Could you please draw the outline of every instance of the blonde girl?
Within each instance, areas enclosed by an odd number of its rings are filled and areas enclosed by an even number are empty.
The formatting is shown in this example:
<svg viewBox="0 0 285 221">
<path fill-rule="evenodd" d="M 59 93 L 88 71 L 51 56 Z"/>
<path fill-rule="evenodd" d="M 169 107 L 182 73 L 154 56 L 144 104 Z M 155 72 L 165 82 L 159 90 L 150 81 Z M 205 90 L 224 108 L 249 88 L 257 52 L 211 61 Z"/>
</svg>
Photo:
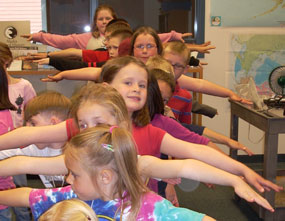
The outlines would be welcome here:
<svg viewBox="0 0 285 221">
<path fill-rule="evenodd" d="M 61 221 L 71 221 L 69 220 L 76 221 L 98 221 L 98 219 L 95 213 L 88 204 L 78 199 L 72 199 L 68 200 L 65 200 L 55 204 L 48 210 L 42 215 L 40 216 L 39 221 L 48 221 L 52 220 Z"/>
<path fill-rule="evenodd" d="M 96 8 L 91 32 L 79 34 L 62 35 L 58 35 L 54 34 L 40 32 L 31 34 L 22 35 L 22 37 L 27 38 L 28 41 L 40 42 L 47 45 L 61 49 L 73 48 L 82 49 L 87 49 L 96 50 L 94 49 L 105 47 L 104 42 L 104 37 L 106 26 L 111 20 L 117 18 L 116 14 L 114 10 L 111 6 L 107 5 L 101 5 Z"/>
<path fill-rule="evenodd" d="M 36 221 L 46 209 L 47 211 L 53 204 L 65 199 L 78 198 L 87 202 L 96 213 L 99 218 L 121 220 L 145 220 L 150 219 L 157 220 L 161 219 L 178 220 L 214 220 L 209 217 L 184 208 L 176 208 L 168 201 L 148 190 L 141 180 L 137 167 L 137 154 L 132 135 L 128 130 L 114 126 L 102 125 L 87 129 L 74 137 L 67 143 L 64 149 L 64 158 L 65 164 L 69 172 L 66 180 L 71 186 L 55 189 L 40 189 L 22 188 L 0 192 L 0 202 L 5 202 L 8 204 L 30 206 Z"/>
</svg>

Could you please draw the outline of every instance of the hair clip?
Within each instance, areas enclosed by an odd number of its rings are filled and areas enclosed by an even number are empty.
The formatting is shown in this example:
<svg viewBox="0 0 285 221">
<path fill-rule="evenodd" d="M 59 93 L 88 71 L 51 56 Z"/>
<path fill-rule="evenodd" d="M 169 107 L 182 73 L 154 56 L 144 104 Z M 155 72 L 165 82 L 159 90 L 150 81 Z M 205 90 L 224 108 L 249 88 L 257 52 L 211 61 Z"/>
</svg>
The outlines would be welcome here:
<svg viewBox="0 0 285 221">
<path fill-rule="evenodd" d="M 113 146 L 110 144 L 103 144 L 105 143 L 101 144 L 103 148 L 107 149 L 108 150 L 114 152 Z"/>
<path fill-rule="evenodd" d="M 118 126 L 114 125 L 115 126 L 111 126 L 109 131 L 110 131 L 111 134 L 114 128 L 118 128 Z"/>
</svg>

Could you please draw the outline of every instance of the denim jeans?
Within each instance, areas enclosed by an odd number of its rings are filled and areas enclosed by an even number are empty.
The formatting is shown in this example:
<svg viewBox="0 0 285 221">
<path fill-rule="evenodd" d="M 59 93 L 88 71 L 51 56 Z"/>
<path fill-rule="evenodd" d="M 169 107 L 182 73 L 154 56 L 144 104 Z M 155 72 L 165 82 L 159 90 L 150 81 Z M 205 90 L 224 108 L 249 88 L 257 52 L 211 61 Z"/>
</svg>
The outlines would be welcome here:
<svg viewBox="0 0 285 221">
<path fill-rule="evenodd" d="M 12 216 L 11 211 L 9 206 L 8 208 L 1 210 L 0 211 L 0 220 L 3 221 L 11 221 Z"/>
</svg>

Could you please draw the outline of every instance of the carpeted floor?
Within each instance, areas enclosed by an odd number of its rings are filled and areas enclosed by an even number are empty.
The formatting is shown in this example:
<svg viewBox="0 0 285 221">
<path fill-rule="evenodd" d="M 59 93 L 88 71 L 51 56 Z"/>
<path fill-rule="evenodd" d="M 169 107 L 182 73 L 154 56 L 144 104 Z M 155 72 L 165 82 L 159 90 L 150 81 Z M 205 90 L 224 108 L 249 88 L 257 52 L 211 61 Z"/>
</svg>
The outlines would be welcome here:
<svg viewBox="0 0 285 221">
<path fill-rule="evenodd" d="M 258 215 L 251 208 L 247 203 L 242 200 L 238 201 L 235 198 L 233 188 L 229 187 L 220 186 L 216 185 L 213 189 L 209 189 L 206 185 L 200 183 L 200 185 L 194 191 L 188 192 L 183 192 L 178 186 L 176 189 L 181 208 L 182 207 L 188 208 L 198 212 L 205 213 L 210 216 L 220 221 L 259 221 Z"/>
</svg>

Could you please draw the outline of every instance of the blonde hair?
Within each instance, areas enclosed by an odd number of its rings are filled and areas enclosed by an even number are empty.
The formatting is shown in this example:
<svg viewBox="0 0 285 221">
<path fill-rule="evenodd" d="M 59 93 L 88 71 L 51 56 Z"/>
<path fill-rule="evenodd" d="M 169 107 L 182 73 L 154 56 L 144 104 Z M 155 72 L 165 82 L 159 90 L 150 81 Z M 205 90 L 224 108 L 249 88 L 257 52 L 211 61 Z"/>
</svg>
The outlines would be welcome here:
<svg viewBox="0 0 285 221">
<path fill-rule="evenodd" d="M 7 61 L 9 66 L 12 63 L 13 59 L 12 53 L 8 45 L 2 42 L 0 42 L 0 62 L 3 64 L 5 64 Z"/>
<path fill-rule="evenodd" d="M 100 81 L 103 82 L 111 83 L 119 71 L 123 68 L 130 64 L 134 64 L 142 68 L 146 71 L 147 75 L 147 80 L 149 81 L 150 76 L 149 71 L 145 64 L 143 62 L 136 58 L 132 56 L 122 56 L 124 57 L 120 57 L 114 58 L 109 60 L 103 65 L 102 70 L 100 77 Z M 150 122 L 150 118 L 148 110 L 147 101 L 146 102 L 142 109 L 135 111 L 132 115 L 132 119 L 133 123 L 137 126 L 144 126 L 146 125 Z"/>
<path fill-rule="evenodd" d="M 123 128 L 114 128 L 110 132 L 110 126 L 102 125 L 85 130 L 71 139 L 64 147 L 65 163 L 77 161 L 86 171 L 92 179 L 94 184 L 102 195 L 102 192 L 98 186 L 96 177 L 99 171 L 98 168 L 109 164 L 113 172 L 117 174 L 118 178 L 112 194 L 114 199 L 117 194 L 122 201 L 121 207 L 122 208 L 118 208 L 117 212 L 121 209 L 121 219 L 123 214 L 124 209 L 129 206 L 131 207 L 129 216 L 133 221 L 137 216 L 141 206 L 141 196 L 149 190 L 147 188 L 143 183 L 139 175 L 137 167 L 137 154 L 135 144 L 131 133 L 127 130 Z M 102 145 L 111 145 L 111 150 L 103 147 Z"/>
<path fill-rule="evenodd" d="M 146 63 L 147 67 L 150 69 L 160 69 L 164 71 L 165 72 L 172 74 L 174 77 L 174 71 L 172 65 L 165 59 L 161 56 L 160 55 L 156 55 L 151 57 L 150 57 Z"/>
<path fill-rule="evenodd" d="M 188 64 L 190 60 L 190 51 L 187 47 L 186 44 L 180 41 L 172 41 L 170 42 L 166 42 L 168 43 L 164 44 L 164 48 L 162 53 L 162 57 L 165 53 L 171 53 L 176 54 L 180 56 L 184 56 L 183 57 L 185 61 L 185 64 Z"/>
<path fill-rule="evenodd" d="M 61 221 L 71 221 L 69 220 L 76 221 L 98 221 L 98 219 L 95 213 L 90 206 L 86 203 L 78 199 L 72 199 L 68 200 L 64 200 L 53 205 L 53 206 L 40 216 L 39 221 L 48 221 L 52 220 Z"/>
<path fill-rule="evenodd" d="M 24 117 L 25 122 L 29 121 L 32 117 L 38 114 L 41 114 L 54 115 L 58 117 L 62 120 L 66 120 L 68 118 L 70 109 L 71 107 L 71 103 L 70 99 L 58 92 L 54 91 L 45 91 L 32 99 L 28 102 L 25 108 Z"/>
<path fill-rule="evenodd" d="M 126 105 L 124 100 L 120 94 L 117 90 L 110 86 L 98 83 L 90 84 L 82 87 L 71 99 L 72 101 L 71 115 L 77 120 L 75 121 L 78 122 L 77 113 L 79 109 L 84 103 L 89 102 L 95 103 L 105 108 L 109 111 L 111 115 L 115 117 L 117 123 L 120 127 L 124 127 L 130 130 L 131 126 L 130 121 Z"/>
</svg>

